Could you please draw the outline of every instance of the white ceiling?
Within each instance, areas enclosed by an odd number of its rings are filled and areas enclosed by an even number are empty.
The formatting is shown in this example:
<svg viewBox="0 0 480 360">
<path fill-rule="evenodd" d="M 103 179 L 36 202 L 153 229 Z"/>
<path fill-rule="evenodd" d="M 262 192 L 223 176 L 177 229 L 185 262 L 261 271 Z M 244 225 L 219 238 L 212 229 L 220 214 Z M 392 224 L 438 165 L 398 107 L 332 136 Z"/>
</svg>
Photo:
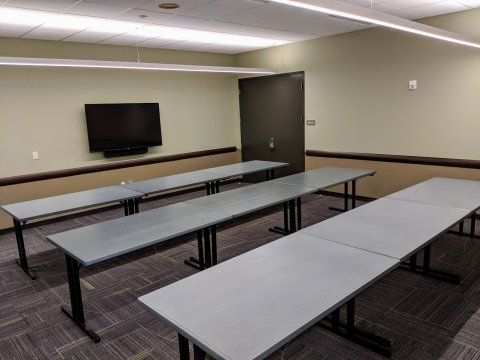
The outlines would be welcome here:
<svg viewBox="0 0 480 360">
<path fill-rule="evenodd" d="M 364 29 L 366 25 L 335 18 L 311 11 L 275 3 L 266 3 L 261 0 L 176 0 L 181 7 L 173 11 L 160 9 L 157 5 L 170 0 L 0 0 L 0 36 L 52 40 L 124 45 L 136 45 L 148 47 L 200 51 L 233 54 L 282 44 Z M 480 7 L 480 0 L 344 0 L 358 6 L 367 7 L 408 19 L 416 19 Z"/>
</svg>

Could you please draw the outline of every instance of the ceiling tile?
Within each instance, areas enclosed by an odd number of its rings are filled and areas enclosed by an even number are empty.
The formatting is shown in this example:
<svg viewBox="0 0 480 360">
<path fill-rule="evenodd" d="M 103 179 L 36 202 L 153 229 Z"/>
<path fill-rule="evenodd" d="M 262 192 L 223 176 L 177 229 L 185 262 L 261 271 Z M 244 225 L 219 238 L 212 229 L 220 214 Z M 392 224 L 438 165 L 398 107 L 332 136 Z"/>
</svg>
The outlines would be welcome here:
<svg viewBox="0 0 480 360">
<path fill-rule="evenodd" d="M 179 41 L 165 39 L 161 38 L 155 38 L 153 39 L 147 40 L 140 43 L 139 42 L 139 46 L 151 47 L 155 48 L 171 44 Z"/>
<path fill-rule="evenodd" d="M 351 4 L 359 6 L 364 7 L 370 8 L 375 2 L 371 0 L 344 0 L 341 2 L 346 2 Z M 386 0 L 384 1 L 388 1 L 390 0 Z"/>
<path fill-rule="evenodd" d="M 22 36 L 22 38 L 36 39 L 51 40 L 61 40 L 66 38 L 74 34 L 76 30 L 64 30 L 42 29 L 38 28 L 29 32 Z"/>
<path fill-rule="evenodd" d="M 459 3 L 460 2 L 446 0 L 448 1 L 443 1 L 411 8 L 411 10 L 419 13 L 425 16 L 433 16 L 440 15 L 448 13 L 460 11 L 469 9 L 468 7 Z"/>
<path fill-rule="evenodd" d="M 405 10 L 420 6 L 420 5 L 424 5 L 440 1 L 438 0 L 391 0 L 389 1 L 384 3 L 384 4 L 398 8 L 402 10 Z"/>
<path fill-rule="evenodd" d="M 473 8 L 480 7 L 480 0 L 459 0 L 457 1 L 469 7 Z"/>
<path fill-rule="evenodd" d="M 68 41 L 82 42 L 86 42 L 90 43 L 94 42 L 98 42 L 106 40 L 114 36 L 120 34 L 114 34 L 108 33 L 89 30 L 85 30 L 85 31 L 80 32 L 73 35 L 67 38 L 64 39 Z"/>
<path fill-rule="evenodd" d="M 206 30 L 210 28 L 212 21 L 210 20 L 192 17 L 180 15 L 170 16 L 158 22 L 161 24 L 172 26 L 176 26 L 186 28 Z"/>
<path fill-rule="evenodd" d="M 418 19 L 423 17 L 424 16 L 420 14 L 409 10 L 400 10 L 400 11 L 392 13 L 392 15 L 400 17 L 411 20 Z"/>
<path fill-rule="evenodd" d="M 10 0 L 5 6 L 12 7 L 17 7 L 29 9 L 49 11 L 58 11 L 60 12 L 74 5 L 79 0 Z"/>
<path fill-rule="evenodd" d="M 202 5 L 212 2 L 214 0 L 175 0 L 174 2 L 180 5 L 179 9 L 167 10 L 159 8 L 159 6 L 163 1 L 156 0 L 152 0 L 136 7 L 136 8 L 154 11 L 158 11 L 170 14 L 181 14 L 187 11 L 195 8 Z M 169 2 L 168 0 L 163 2 Z"/>
<path fill-rule="evenodd" d="M 106 17 L 108 18 L 118 14 L 127 10 L 128 8 L 116 6 L 95 3 L 83 1 L 79 3 L 66 10 L 65 13 L 75 14 L 80 15 L 94 16 L 101 17 Z"/>
<path fill-rule="evenodd" d="M 117 19 L 133 21 L 148 23 L 160 23 L 167 18 L 172 17 L 172 15 L 164 13 L 145 10 L 137 9 L 131 9 L 113 17 Z M 147 17 L 143 17 L 144 14 Z"/>
<path fill-rule="evenodd" d="M 34 26 L 22 25 L 4 25 L 0 23 L 0 36 L 11 37 L 19 37 L 25 34 L 34 28 Z"/>
<path fill-rule="evenodd" d="M 149 1 L 145 0 L 87 0 L 90 2 L 109 5 L 114 6 L 116 6 L 128 8 L 132 8 L 145 3 Z"/>
<path fill-rule="evenodd" d="M 57 17 L 56 13 L 41 11 L 21 9 L 20 8 L 2 7 L 0 10 L 0 24 L 6 25 L 19 26 L 30 26 L 35 27 L 43 24 Z"/>
<path fill-rule="evenodd" d="M 210 19 L 214 20 L 234 13 L 240 10 L 224 6 L 218 6 L 210 4 L 206 4 L 201 6 L 200 6 L 190 10 L 183 12 L 183 15 L 205 19 Z"/>
<path fill-rule="evenodd" d="M 280 4 L 272 3 L 269 3 L 246 10 L 240 11 L 217 19 L 222 21 L 227 22 L 237 23 L 250 25 L 259 23 L 263 20 L 276 16 L 285 15 L 283 14 L 292 13 L 299 10 L 294 7 L 288 6 Z"/>
<path fill-rule="evenodd" d="M 239 10 L 243 10 L 253 8 L 262 5 L 254 1 L 242 0 L 216 0 L 210 3 L 211 4 L 217 6 L 221 6 Z"/>
<path fill-rule="evenodd" d="M 373 5 L 373 9 L 379 11 L 390 14 L 392 14 L 402 9 L 400 9 L 392 6 L 387 3 L 376 3 Z"/>
</svg>

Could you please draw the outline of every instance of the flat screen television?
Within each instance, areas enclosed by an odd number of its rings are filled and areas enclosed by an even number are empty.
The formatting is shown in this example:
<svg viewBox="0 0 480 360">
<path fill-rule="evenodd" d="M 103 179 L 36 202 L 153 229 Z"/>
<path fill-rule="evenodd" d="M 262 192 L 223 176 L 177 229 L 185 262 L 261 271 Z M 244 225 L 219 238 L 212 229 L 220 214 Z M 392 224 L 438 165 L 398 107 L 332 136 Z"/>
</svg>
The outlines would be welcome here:
<svg viewBox="0 0 480 360">
<path fill-rule="evenodd" d="M 148 147 L 162 145 L 159 104 L 157 103 L 122 103 L 120 104 L 85 104 L 85 108 L 89 146 L 90 152 L 113 152 L 117 151 L 122 154 L 122 150 L 137 149 L 145 149 Z"/>
</svg>

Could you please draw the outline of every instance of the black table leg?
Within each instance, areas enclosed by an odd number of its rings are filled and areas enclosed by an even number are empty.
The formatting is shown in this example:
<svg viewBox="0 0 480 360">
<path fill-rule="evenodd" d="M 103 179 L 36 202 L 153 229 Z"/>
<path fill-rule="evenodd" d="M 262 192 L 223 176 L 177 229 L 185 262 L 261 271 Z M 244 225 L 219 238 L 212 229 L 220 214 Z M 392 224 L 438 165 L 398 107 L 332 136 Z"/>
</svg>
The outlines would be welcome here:
<svg viewBox="0 0 480 360">
<path fill-rule="evenodd" d="M 344 185 L 344 207 L 343 209 L 334 207 L 329 207 L 329 210 L 344 212 L 348 211 L 348 196 L 349 198 L 348 191 L 348 182 L 345 182 Z M 352 181 L 352 192 L 354 187 L 354 186 Z M 354 204 L 353 200 L 352 199 L 352 204 Z"/>
<path fill-rule="evenodd" d="M 206 227 L 203 231 L 204 245 L 205 253 L 204 251 L 205 261 L 205 267 L 207 267 L 207 268 L 212 266 L 212 255 L 211 248 L 210 229 Z"/>
<path fill-rule="evenodd" d="M 460 279 L 459 275 L 433 269 L 430 267 L 431 255 L 431 244 L 429 244 L 423 249 L 424 255 L 423 265 L 417 265 L 416 263 L 417 255 L 411 255 L 409 263 L 402 263 L 400 267 L 401 269 L 405 270 L 422 275 L 437 279 L 455 284 L 460 284 Z"/>
<path fill-rule="evenodd" d="M 217 265 L 218 261 L 217 256 L 217 245 L 216 230 L 216 226 L 214 225 L 212 226 L 211 227 L 211 242 L 212 262 L 212 266 L 213 266 Z"/>
<path fill-rule="evenodd" d="M 61 309 L 80 329 L 96 343 L 100 342 L 100 337 L 93 331 L 86 328 L 83 307 L 81 292 L 79 273 L 79 263 L 74 259 L 67 254 L 64 256 L 66 257 L 67 273 L 69 286 L 71 306 L 71 313 L 66 309 L 62 305 Z"/>
<path fill-rule="evenodd" d="M 470 232 L 468 233 L 464 233 L 464 222 L 463 220 L 459 223 L 458 230 L 449 230 L 448 233 L 450 233 L 454 234 L 458 236 L 468 236 L 472 238 L 479 239 L 480 239 L 480 236 L 476 235 L 475 234 L 475 230 L 476 212 L 472 212 L 474 213 L 470 215 L 470 221 L 471 219 L 470 226 Z"/>
<path fill-rule="evenodd" d="M 471 220 L 470 225 L 470 237 L 475 237 L 475 233 L 476 217 L 476 212 L 473 212 L 470 219 Z"/>
<path fill-rule="evenodd" d="M 128 216 L 129 215 L 128 202 L 129 201 L 121 201 L 121 203 L 124 209 L 124 216 Z"/>
<path fill-rule="evenodd" d="M 266 170 L 266 179 L 267 181 L 271 180 L 270 175 L 271 174 L 269 170 Z"/>
<path fill-rule="evenodd" d="M 179 333 L 178 334 L 179 350 L 180 360 L 190 360 L 189 343 L 188 339 Z M 206 357 L 206 352 L 194 344 L 193 346 L 194 354 L 194 360 L 204 360 Z"/>
<path fill-rule="evenodd" d="M 188 339 L 187 339 L 179 333 L 178 334 L 179 348 L 180 360 L 190 360 L 189 348 L 189 344 Z"/>
<path fill-rule="evenodd" d="M 392 353 L 390 341 L 384 338 L 367 331 L 355 327 L 355 298 L 353 298 L 347 302 L 347 322 L 346 324 L 340 321 L 339 316 L 339 308 L 332 313 L 332 319 L 326 318 L 318 323 L 317 324 L 322 327 L 333 332 L 338 335 L 385 357 L 390 357 Z"/>
<path fill-rule="evenodd" d="M 140 200 L 141 199 L 137 198 L 133 200 L 134 202 L 134 211 L 135 213 L 139 213 L 139 204 Z"/>
<path fill-rule="evenodd" d="M 299 197 L 296 199 L 297 211 L 297 230 L 301 230 L 302 226 L 301 206 L 301 197 Z"/>
<path fill-rule="evenodd" d="M 191 257 L 183 262 L 186 264 L 200 270 L 216 265 L 218 260 L 217 257 L 217 249 L 216 226 L 214 225 L 201 230 L 197 231 L 198 246 L 199 252 L 199 258 Z"/>
<path fill-rule="evenodd" d="M 206 352 L 195 345 L 194 346 L 194 360 L 204 360 L 206 357 Z"/>
<path fill-rule="evenodd" d="M 205 186 L 206 184 L 207 195 L 211 195 L 211 187 L 210 183 L 206 183 Z"/>
<path fill-rule="evenodd" d="M 417 258 L 417 254 L 414 254 L 410 256 L 410 260 L 409 267 L 411 271 L 415 271 L 416 269 L 417 263 L 416 265 Z"/>
<path fill-rule="evenodd" d="M 135 203 L 136 199 L 130 199 L 126 201 L 128 210 L 128 214 L 126 215 L 133 215 L 135 212 L 136 207 Z"/>
<path fill-rule="evenodd" d="M 32 280 L 36 280 L 36 275 L 29 270 L 28 263 L 26 253 L 23 236 L 23 227 L 25 226 L 26 222 L 21 223 L 19 220 L 13 219 L 15 234 L 16 238 L 19 257 L 16 262 L 22 269 Z"/>
<path fill-rule="evenodd" d="M 354 298 L 347 302 L 347 334 L 348 336 L 352 336 L 355 332 L 355 298 Z"/>
<path fill-rule="evenodd" d="M 197 234 L 197 240 L 199 256 L 198 258 L 192 257 L 184 261 L 185 264 L 193 267 L 199 270 L 203 270 L 205 267 L 205 251 L 206 251 L 204 242 L 203 237 L 203 231 L 198 229 Z"/>
<path fill-rule="evenodd" d="M 352 209 L 356 208 L 356 180 L 353 180 L 352 183 Z"/>
<path fill-rule="evenodd" d="M 270 171 L 270 180 L 273 180 L 275 177 L 274 171 L 276 170 L 272 169 Z"/>
<path fill-rule="evenodd" d="M 297 231 L 296 226 L 296 216 L 295 199 L 289 201 L 289 207 L 290 225 L 290 233 L 293 233 Z"/>
<path fill-rule="evenodd" d="M 339 326 L 340 322 L 340 311 L 341 310 L 337 309 L 332 312 L 332 329 L 334 332 L 338 331 Z"/>
<path fill-rule="evenodd" d="M 283 204 L 284 226 L 283 228 L 278 226 L 275 226 L 271 228 L 269 228 L 269 231 L 283 235 L 287 235 L 290 234 L 289 223 L 289 215 L 288 202 L 284 202 Z"/>
<path fill-rule="evenodd" d="M 215 187 L 216 193 L 219 193 L 220 191 L 220 182 L 218 179 L 215 183 Z"/>
</svg>

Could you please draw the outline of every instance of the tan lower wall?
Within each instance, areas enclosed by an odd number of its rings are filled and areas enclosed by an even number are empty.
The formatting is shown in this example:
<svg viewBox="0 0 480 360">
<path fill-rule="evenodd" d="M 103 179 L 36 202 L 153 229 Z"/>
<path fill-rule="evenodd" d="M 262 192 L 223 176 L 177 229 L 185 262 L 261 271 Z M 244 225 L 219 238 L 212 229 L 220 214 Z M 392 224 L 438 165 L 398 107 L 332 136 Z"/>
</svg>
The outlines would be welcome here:
<svg viewBox="0 0 480 360">
<path fill-rule="evenodd" d="M 1 205 L 40 198 L 118 184 L 123 181 L 134 180 L 140 180 L 201 169 L 234 163 L 241 161 L 241 150 L 236 152 L 162 163 L 88 174 L 15 185 L 0 187 L 0 193 Z M 0 229 L 12 227 L 12 218 L 1 210 L 0 215 Z"/>
<path fill-rule="evenodd" d="M 312 157 L 307 156 L 305 159 L 306 170 L 317 168 L 323 166 L 335 166 L 370 169 L 378 171 L 374 176 L 362 179 L 357 182 L 357 195 L 377 198 L 382 197 L 428 179 L 434 177 L 447 177 L 463 179 L 480 180 L 480 170 L 437 166 L 408 164 L 358 160 Z M 338 187 L 327 189 L 330 191 L 343 192 L 343 187 Z"/>
</svg>

